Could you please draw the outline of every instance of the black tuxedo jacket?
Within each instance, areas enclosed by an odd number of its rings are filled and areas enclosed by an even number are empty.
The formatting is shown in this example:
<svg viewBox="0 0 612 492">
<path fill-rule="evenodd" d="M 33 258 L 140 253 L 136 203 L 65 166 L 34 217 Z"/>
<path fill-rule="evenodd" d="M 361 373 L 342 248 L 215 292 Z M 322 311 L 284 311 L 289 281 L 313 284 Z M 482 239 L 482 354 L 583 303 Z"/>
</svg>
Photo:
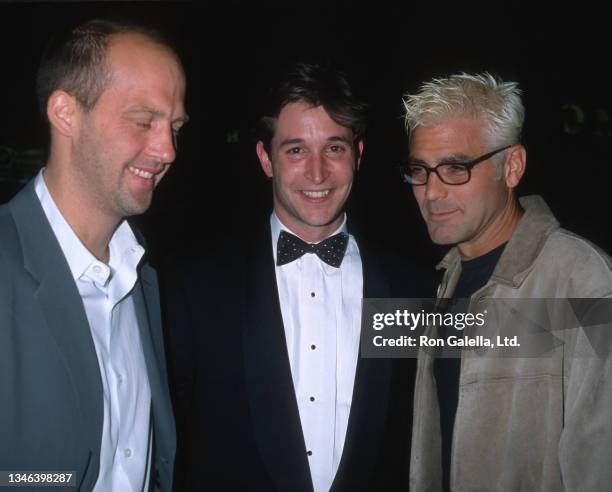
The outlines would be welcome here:
<svg viewBox="0 0 612 492">
<path fill-rule="evenodd" d="M 313 489 L 293 384 L 277 290 L 269 224 L 264 224 L 256 237 L 250 236 L 246 251 L 234 251 L 230 248 L 209 258 L 183 261 L 183 265 L 167 271 L 165 286 L 167 334 L 177 422 L 178 446 L 175 475 L 177 490 L 230 490 L 301 492 Z M 416 365 L 414 360 L 368 359 L 359 357 L 348 426 L 342 458 L 332 487 L 334 491 L 407 490 L 414 376 Z M 429 297 L 433 295 L 433 277 L 416 270 L 385 269 L 380 260 L 360 245 L 363 273 L 364 297 Z M 404 287 L 398 289 L 385 273 L 390 270 Z"/>
</svg>

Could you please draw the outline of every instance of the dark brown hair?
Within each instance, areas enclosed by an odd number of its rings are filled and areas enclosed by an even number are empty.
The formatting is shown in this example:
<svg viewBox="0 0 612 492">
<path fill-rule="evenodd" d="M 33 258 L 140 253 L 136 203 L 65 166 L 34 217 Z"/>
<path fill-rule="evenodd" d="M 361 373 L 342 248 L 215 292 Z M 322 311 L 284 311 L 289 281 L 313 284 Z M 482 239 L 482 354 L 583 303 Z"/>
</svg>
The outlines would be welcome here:
<svg viewBox="0 0 612 492">
<path fill-rule="evenodd" d="M 262 141 L 267 152 L 270 152 L 270 144 L 275 131 L 277 118 L 281 111 L 287 104 L 297 102 L 304 102 L 313 106 L 322 106 L 333 120 L 340 125 L 351 128 L 355 140 L 361 139 L 365 131 L 366 105 L 356 99 L 345 73 L 335 69 L 329 64 L 297 63 L 285 71 L 277 84 L 269 93 L 264 116 L 260 117 L 257 134 L 257 138 Z"/>
</svg>

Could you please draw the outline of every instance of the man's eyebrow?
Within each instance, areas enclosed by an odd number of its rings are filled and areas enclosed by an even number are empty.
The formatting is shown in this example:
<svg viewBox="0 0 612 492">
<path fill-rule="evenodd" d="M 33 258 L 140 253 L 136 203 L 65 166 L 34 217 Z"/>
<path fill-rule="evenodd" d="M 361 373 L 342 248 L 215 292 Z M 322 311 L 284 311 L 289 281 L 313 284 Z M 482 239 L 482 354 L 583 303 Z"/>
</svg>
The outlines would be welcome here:
<svg viewBox="0 0 612 492">
<path fill-rule="evenodd" d="M 344 136 L 336 135 L 338 136 L 331 136 L 326 140 L 334 142 L 335 141 L 343 142 L 348 144 L 352 144 L 353 142 L 352 140 Z"/>
<path fill-rule="evenodd" d="M 352 144 L 352 140 L 344 136 L 336 135 L 327 138 L 327 141 L 332 142 L 344 142 L 348 144 Z M 292 145 L 304 143 L 304 139 L 300 138 L 289 138 L 280 142 L 280 146 Z"/>
<path fill-rule="evenodd" d="M 185 114 L 173 120 L 173 123 L 179 122 L 184 124 L 189 122 L 190 118 L 188 114 L 185 113 Z"/>
<path fill-rule="evenodd" d="M 300 144 L 304 142 L 304 140 L 300 138 L 288 138 L 290 139 L 286 139 L 280 142 L 280 147 L 286 146 L 287 145 L 291 145 Z"/>
<path fill-rule="evenodd" d="M 444 163 L 464 163 L 473 160 L 473 157 L 466 155 L 462 153 L 455 153 L 453 154 L 449 154 L 443 157 L 436 162 L 433 166 Z M 407 161 L 411 164 L 415 164 L 424 165 L 429 167 L 430 165 L 425 161 L 416 157 L 410 156 Z"/>
<path fill-rule="evenodd" d="M 474 159 L 474 157 L 461 153 L 453 153 L 455 154 L 450 154 L 442 158 L 439 162 L 442 163 L 462 163 L 470 161 Z"/>
<path fill-rule="evenodd" d="M 153 116 L 160 117 L 164 116 L 164 113 L 158 110 L 149 107 L 143 106 L 137 106 L 135 107 L 131 107 L 124 111 L 124 114 L 145 113 L 147 113 Z"/>
<path fill-rule="evenodd" d="M 124 114 L 128 115 L 136 113 L 147 113 L 154 117 L 164 117 L 165 113 L 156 109 L 144 106 L 139 106 L 130 108 L 125 111 Z M 171 122 L 176 123 L 178 122 L 183 123 L 187 123 L 190 118 L 186 113 L 179 117 L 176 118 Z"/>
</svg>

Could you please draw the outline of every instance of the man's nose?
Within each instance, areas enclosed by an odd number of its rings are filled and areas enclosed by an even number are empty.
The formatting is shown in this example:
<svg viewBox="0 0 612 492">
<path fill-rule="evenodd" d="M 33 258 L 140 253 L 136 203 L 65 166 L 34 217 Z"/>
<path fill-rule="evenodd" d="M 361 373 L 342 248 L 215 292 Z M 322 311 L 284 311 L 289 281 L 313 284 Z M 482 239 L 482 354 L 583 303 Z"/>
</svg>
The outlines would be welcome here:
<svg viewBox="0 0 612 492">
<path fill-rule="evenodd" d="M 306 177 L 316 184 L 322 183 L 326 180 L 329 175 L 329 171 L 327 167 L 327 163 L 325 158 L 319 155 L 315 154 L 308 160 L 306 170 Z"/>
<path fill-rule="evenodd" d="M 151 136 L 149 144 L 148 154 L 160 162 L 168 164 L 172 163 L 176 157 L 176 139 L 172 127 L 169 125 L 160 125 Z"/>
<path fill-rule="evenodd" d="M 425 186 L 425 195 L 426 199 L 430 201 L 445 197 L 447 195 L 447 191 L 446 184 L 442 182 L 436 172 L 431 172 L 429 175 L 428 180 Z"/>
</svg>

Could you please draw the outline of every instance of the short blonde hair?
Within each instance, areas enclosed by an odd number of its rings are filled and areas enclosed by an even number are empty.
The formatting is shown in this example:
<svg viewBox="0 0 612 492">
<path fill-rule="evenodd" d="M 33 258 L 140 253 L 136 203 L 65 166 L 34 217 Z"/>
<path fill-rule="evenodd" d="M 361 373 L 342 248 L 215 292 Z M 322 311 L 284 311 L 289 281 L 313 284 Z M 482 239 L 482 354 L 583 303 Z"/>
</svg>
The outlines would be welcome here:
<svg viewBox="0 0 612 492">
<path fill-rule="evenodd" d="M 487 130 L 490 146 L 498 147 L 520 143 L 525 111 L 521 98 L 521 91 L 516 82 L 504 82 L 485 72 L 473 75 L 462 73 L 424 83 L 417 94 L 404 96 L 405 120 L 406 127 L 409 133 L 419 126 L 434 126 L 449 118 L 464 116 L 476 118 L 484 117 L 488 123 Z"/>
</svg>

